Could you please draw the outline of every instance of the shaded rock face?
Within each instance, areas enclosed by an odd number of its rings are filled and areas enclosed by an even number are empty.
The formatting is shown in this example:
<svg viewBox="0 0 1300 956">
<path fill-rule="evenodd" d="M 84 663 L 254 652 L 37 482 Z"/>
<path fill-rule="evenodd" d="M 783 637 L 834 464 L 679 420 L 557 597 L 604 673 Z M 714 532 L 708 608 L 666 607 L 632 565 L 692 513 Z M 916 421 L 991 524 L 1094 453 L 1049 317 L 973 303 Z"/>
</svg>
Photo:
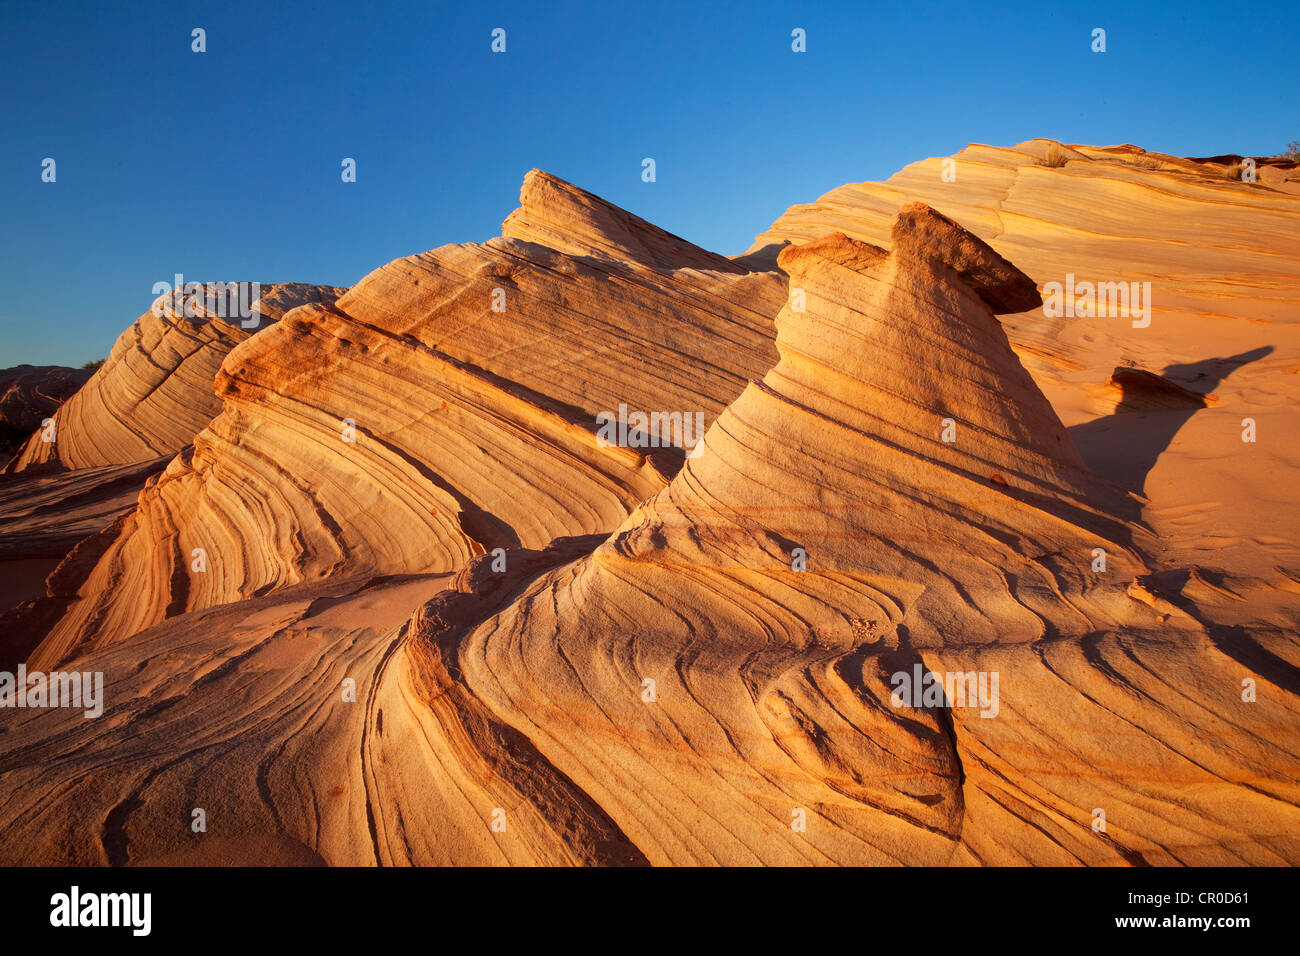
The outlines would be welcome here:
<svg viewBox="0 0 1300 956">
<path fill-rule="evenodd" d="M 69 396 L 76 392 L 91 376 L 91 370 L 51 366 L 22 365 L 0 371 L 0 460 L 4 460 L 15 452 Z"/>
<path fill-rule="evenodd" d="M 725 261 L 549 175 L 531 172 L 500 239 L 442 248 L 384 265 L 332 304 L 306 304 L 228 352 L 214 381 L 222 409 L 143 491 L 134 510 L 78 546 L 51 576 L 30 668 L 64 662 L 105 675 L 105 715 L 21 710 L 0 735 L 0 861 L 17 863 L 646 864 L 1271 864 L 1300 862 L 1297 644 L 1300 574 L 1286 543 L 1250 542 L 1276 559 L 1266 578 L 1207 562 L 1159 530 L 1165 511 L 1090 469 L 1066 416 L 1102 415 L 1090 445 L 1133 457 L 1113 435 L 1131 395 L 1142 418 L 1190 429 L 1222 408 L 1239 420 L 1247 395 L 1264 424 L 1288 390 L 1232 387 L 1285 352 L 1215 340 L 1243 316 L 1198 317 L 1191 304 L 1234 297 L 1200 268 L 1208 252 L 1172 227 L 1164 253 L 1138 234 L 1175 205 L 1200 202 L 1265 311 L 1291 263 L 1295 199 L 1206 176 L 1203 165 L 1124 148 L 1071 148 L 1064 168 L 1041 166 L 1046 142 L 967 151 L 944 205 L 909 201 L 935 185 L 919 174 L 837 191 L 837 201 L 791 211 L 752 254 Z M 1084 261 L 1080 276 L 1123 260 L 1183 273 L 1185 297 L 1145 330 L 1054 323 L 1041 313 L 1039 287 Z M 600 441 L 596 417 L 621 405 L 645 411 L 702 411 L 709 426 L 700 447 L 621 448 Z M 33 482 L 8 496 L 32 535 L 62 488 Z M 1184 361 L 1170 313 L 1213 340 L 1213 361 Z M 176 811 L 199 801 L 222 808 L 220 832 L 195 835 Z M 1071 244 L 1084 195 L 1108 228 Z M 1141 340 L 1143 374 L 1111 373 Z M 1244 234 L 1248 208 L 1270 237 Z M 119 477 L 75 472 L 89 489 Z M 1251 468 L 1287 459 L 1275 446 Z M 1290 335 L 1285 315 L 1266 330 Z"/>
<path fill-rule="evenodd" d="M 86 575 L 101 555 L 109 537 L 99 532 L 112 527 L 134 509 L 141 487 L 168 464 L 165 456 L 148 462 L 57 472 L 35 468 L 0 482 L 0 670 L 12 673 L 19 662 L 27 660 L 46 633 L 61 617 Z"/>
<path fill-rule="evenodd" d="M 73 469 L 135 463 L 178 452 L 218 413 L 221 404 L 213 393 L 213 379 L 227 353 L 258 330 L 278 320 L 291 308 L 310 302 L 331 301 L 345 290 L 331 287 L 284 283 L 263 286 L 261 298 L 253 305 L 255 313 L 248 322 L 211 314 L 195 294 L 179 299 L 164 295 L 119 338 L 105 361 L 55 416 L 55 441 L 34 433 L 2 471 L 15 474 L 34 467 Z"/>
<path fill-rule="evenodd" d="M 713 417 L 775 360 L 773 316 L 785 294 L 781 275 L 750 273 L 555 178 L 535 171 L 524 180 L 520 209 L 507 220 L 506 232 L 521 236 L 568 235 L 568 253 L 516 237 L 446 247 L 384 265 L 332 304 L 305 305 L 229 351 L 215 377 L 221 412 L 144 492 L 68 610 L 34 657 L 46 662 L 119 640 L 169 616 L 340 573 L 448 572 L 495 548 L 540 548 L 558 536 L 608 532 L 680 467 L 683 449 L 610 447 L 598 435 L 597 416 L 621 408 Z"/>
</svg>

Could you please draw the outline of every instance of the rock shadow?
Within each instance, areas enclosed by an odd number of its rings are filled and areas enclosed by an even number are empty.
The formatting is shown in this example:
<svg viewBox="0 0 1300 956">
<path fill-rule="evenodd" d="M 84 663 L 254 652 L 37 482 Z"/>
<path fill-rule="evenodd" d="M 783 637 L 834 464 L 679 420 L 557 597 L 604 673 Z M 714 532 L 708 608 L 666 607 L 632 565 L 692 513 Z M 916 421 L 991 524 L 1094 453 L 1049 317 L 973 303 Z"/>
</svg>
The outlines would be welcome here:
<svg viewBox="0 0 1300 956">
<path fill-rule="evenodd" d="M 1236 369 L 1273 353 L 1273 346 L 1263 346 L 1234 356 L 1209 358 L 1193 363 L 1168 365 L 1159 377 L 1136 369 L 1117 369 L 1111 383 L 1121 390 L 1122 397 L 1113 414 L 1068 429 L 1083 459 L 1093 471 L 1127 489 L 1143 495 L 1147 477 L 1159 458 L 1185 423 L 1199 410 L 1209 404 L 1205 397 Z"/>
</svg>

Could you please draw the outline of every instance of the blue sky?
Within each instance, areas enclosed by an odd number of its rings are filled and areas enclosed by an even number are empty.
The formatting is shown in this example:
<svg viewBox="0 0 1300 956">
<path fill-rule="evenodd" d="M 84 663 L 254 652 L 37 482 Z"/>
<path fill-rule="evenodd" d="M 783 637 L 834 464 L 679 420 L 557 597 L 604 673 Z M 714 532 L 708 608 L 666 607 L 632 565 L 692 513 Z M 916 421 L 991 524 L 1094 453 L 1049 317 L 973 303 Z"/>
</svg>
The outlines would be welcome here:
<svg viewBox="0 0 1300 956">
<path fill-rule="evenodd" d="M 0 364 L 77 364 L 100 357 L 153 299 L 150 287 L 180 271 L 189 280 L 297 281 L 349 285 L 388 260 L 442 245 L 496 236 L 528 168 L 545 168 L 707 248 L 739 253 L 784 210 L 846 182 L 882 179 L 913 160 L 953 153 L 973 141 L 1005 146 L 1038 136 L 1095 144 L 1129 142 L 1177 155 L 1274 154 L 1300 136 L 1300 98 L 1296 91 L 1300 6 L 1293 3 L 1011 3 L 986 14 L 970 2 L 770 4 L 626 3 L 153 3 L 0 3 Z M 1107 29 L 1107 53 L 1090 52 L 1092 28 Z M 507 29 L 506 54 L 489 50 L 494 27 Z M 357 182 L 340 181 L 342 158 L 357 159 Z M 641 182 L 641 159 L 656 158 L 657 182 Z M 206 29 L 207 53 L 191 52 L 192 28 Z M 807 53 L 790 51 L 794 27 L 807 30 Z M 57 160 L 57 182 L 41 183 L 43 158 Z"/>
</svg>

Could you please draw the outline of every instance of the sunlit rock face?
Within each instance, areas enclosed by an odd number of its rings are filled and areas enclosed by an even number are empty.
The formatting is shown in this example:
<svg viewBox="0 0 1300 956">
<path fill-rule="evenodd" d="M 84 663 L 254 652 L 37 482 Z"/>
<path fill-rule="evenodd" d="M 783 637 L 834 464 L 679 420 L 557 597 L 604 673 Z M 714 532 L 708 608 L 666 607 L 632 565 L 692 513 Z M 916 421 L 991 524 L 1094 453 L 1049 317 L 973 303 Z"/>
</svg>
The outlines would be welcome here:
<svg viewBox="0 0 1300 956">
<path fill-rule="evenodd" d="M 168 461 L 30 477 L 0 493 L 26 540 L 52 534 L 47 503 L 92 529 L 47 580 L 47 597 L 0 620 L 33 629 L 27 665 L 104 674 L 103 716 L 68 709 L 7 711 L 0 741 L 0 860 L 7 863 L 544 864 L 1294 864 L 1300 861 L 1299 571 L 1294 484 L 1300 202 L 1280 165 L 1250 184 L 1225 178 L 1229 163 L 1036 141 L 1007 150 L 976 146 L 790 209 L 743 257 L 720 258 L 545 173 L 531 172 L 500 237 L 389 262 L 340 297 L 304 303 L 227 350 L 210 373 L 215 405 Z M 702 414 L 704 440 L 647 440 L 648 420 Z M 1141 289 L 1124 315 L 1096 309 L 1098 287 Z M 149 479 L 133 508 L 96 503 L 124 482 Z M 609 412 L 646 415 L 610 439 Z M 184 813 L 217 807 L 201 833 Z"/>
<path fill-rule="evenodd" d="M 118 338 L 108 357 L 85 384 L 56 412 L 54 434 L 35 433 L 3 470 L 16 474 L 38 466 L 71 469 L 135 463 L 178 452 L 219 412 L 221 404 L 213 391 L 213 380 L 225 357 L 234 347 L 302 303 L 331 301 L 345 290 L 331 287 L 283 283 L 261 285 L 259 295 L 247 302 L 247 319 L 227 307 L 229 297 L 192 292 L 187 295 L 163 295 Z M 255 283 L 238 283 L 246 287 L 245 300 L 254 290 Z"/>
<path fill-rule="evenodd" d="M 303 305 L 228 352 L 215 376 L 220 412 L 143 492 L 136 511 L 106 533 L 102 556 L 36 655 L 42 661 L 62 660 L 78 648 L 104 646 L 170 616 L 336 575 L 445 572 L 495 548 L 542 548 L 555 537 L 611 531 L 639 503 L 659 490 L 684 459 L 681 444 L 642 448 L 603 441 L 597 417 L 621 407 L 699 417 L 705 425 L 775 360 L 773 317 L 785 295 L 779 273 L 754 273 L 685 242 L 556 178 L 534 171 L 524 180 L 521 208 L 506 221 L 508 235 L 570 236 L 567 252 L 517 237 L 450 246 L 383 265 L 334 302 Z"/>
</svg>

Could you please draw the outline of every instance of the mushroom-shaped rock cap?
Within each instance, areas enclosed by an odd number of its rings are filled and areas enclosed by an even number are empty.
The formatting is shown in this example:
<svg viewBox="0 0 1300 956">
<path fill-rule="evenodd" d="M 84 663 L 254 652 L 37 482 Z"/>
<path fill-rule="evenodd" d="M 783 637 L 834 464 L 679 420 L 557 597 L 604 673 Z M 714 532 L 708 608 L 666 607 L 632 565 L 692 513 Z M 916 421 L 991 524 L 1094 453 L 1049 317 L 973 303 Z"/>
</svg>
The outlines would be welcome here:
<svg viewBox="0 0 1300 956">
<path fill-rule="evenodd" d="M 1016 313 L 1039 307 L 1043 303 L 1034 281 L 976 236 L 924 203 L 914 202 L 901 206 L 891 227 L 895 253 L 941 261 L 953 269 L 989 306 L 995 314 Z"/>
<path fill-rule="evenodd" d="M 940 263 L 952 269 L 961 281 L 997 314 L 1021 312 L 1038 307 L 1043 303 L 1034 281 L 976 236 L 923 203 L 909 203 L 901 206 L 892 224 L 893 254 L 901 257 Z M 858 272 L 865 272 L 885 259 L 888 254 L 877 246 L 835 232 L 818 239 L 782 250 L 777 263 L 787 272 L 811 256 L 827 260 Z"/>
</svg>

